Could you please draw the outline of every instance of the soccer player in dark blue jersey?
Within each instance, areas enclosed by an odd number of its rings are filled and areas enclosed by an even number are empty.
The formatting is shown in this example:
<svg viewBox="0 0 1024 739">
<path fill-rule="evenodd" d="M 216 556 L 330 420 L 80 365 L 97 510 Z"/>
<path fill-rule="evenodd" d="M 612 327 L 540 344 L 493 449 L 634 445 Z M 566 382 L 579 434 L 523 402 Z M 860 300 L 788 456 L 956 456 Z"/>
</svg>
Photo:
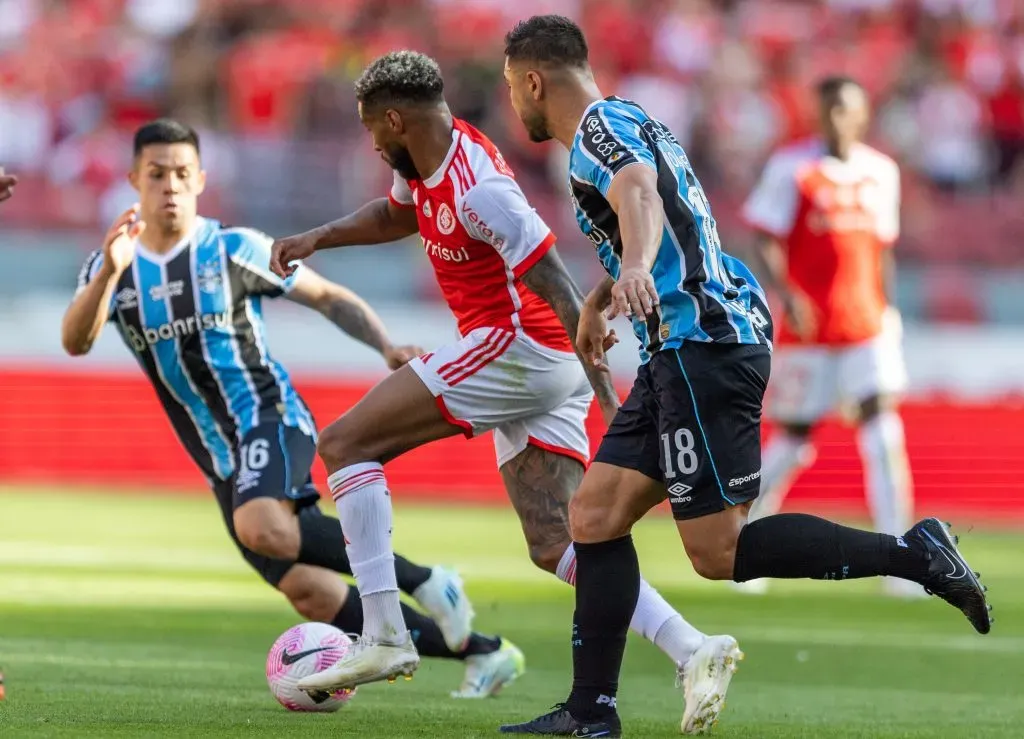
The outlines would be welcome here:
<svg viewBox="0 0 1024 739">
<path fill-rule="evenodd" d="M 160 119 L 137 130 L 134 143 L 134 166 L 128 177 L 139 194 L 139 202 L 112 225 L 101 249 L 91 254 L 80 274 L 78 291 L 63 320 L 62 342 L 69 355 L 87 354 L 107 321 L 113 323 L 152 384 L 179 439 L 209 481 L 230 534 L 247 562 L 307 619 L 332 623 L 347 632 L 361 632 L 363 617 L 359 594 L 333 573 L 353 573 L 344 548 L 337 546 L 338 520 L 322 514 L 309 472 L 316 453 L 316 423 L 285 370 L 267 350 L 261 298 L 283 295 L 322 314 L 349 335 L 378 350 L 393 370 L 420 352 L 414 347 L 393 345 L 380 319 L 356 294 L 302 267 L 285 280 L 269 271 L 271 237 L 251 229 L 227 227 L 197 214 L 197 201 L 205 185 L 196 132 L 176 122 Z M 457 575 L 441 568 L 424 568 L 396 556 L 396 572 L 401 589 L 414 596 L 436 621 L 405 605 L 403 615 L 423 655 L 466 660 L 468 678 L 458 696 L 481 697 L 492 694 L 521 671 L 499 641 L 470 632 L 472 611 Z"/>
<path fill-rule="evenodd" d="M 608 338 L 603 313 L 630 315 L 643 362 L 629 397 L 621 407 L 570 506 L 570 523 L 577 554 L 577 585 L 573 637 L 574 685 L 568 701 L 553 712 L 525 724 L 502 727 L 503 732 L 571 736 L 620 736 L 615 696 L 627 628 L 639 581 L 636 553 L 629 533 L 634 522 L 668 497 L 685 550 L 696 572 L 709 579 L 742 581 L 762 577 L 842 580 L 887 574 L 917 582 L 960 609 L 980 633 L 989 632 L 990 620 L 983 589 L 945 527 L 934 518 L 921 521 L 901 537 L 861 531 L 803 514 L 776 515 L 747 523 L 747 512 L 759 489 L 761 404 L 770 373 L 771 320 L 758 282 L 741 262 L 723 253 L 708 201 L 683 149 L 671 132 L 634 102 L 602 95 L 593 78 L 585 38 L 575 23 L 561 16 L 536 16 L 517 25 L 506 37 L 505 75 L 513 105 L 533 141 L 558 140 L 570 153 L 569 185 L 580 228 L 594 246 L 609 277 L 589 295 L 579 323 L 578 349 L 601 363 Z M 724 696 L 711 691 L 683 730 L 701 734 L 715 722 Z M 726 650 L 703 667 L 725 685 L 737 654 Z"/>
</svg>

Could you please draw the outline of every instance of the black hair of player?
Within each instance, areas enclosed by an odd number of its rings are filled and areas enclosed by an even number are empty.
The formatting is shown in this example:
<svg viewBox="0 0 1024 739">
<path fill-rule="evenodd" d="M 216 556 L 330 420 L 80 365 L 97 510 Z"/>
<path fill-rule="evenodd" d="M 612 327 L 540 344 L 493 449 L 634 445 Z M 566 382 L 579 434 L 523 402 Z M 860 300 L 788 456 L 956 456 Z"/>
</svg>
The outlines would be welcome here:
<svg viewBox="0 0 1024 739">
<path fill-rule="evenodd" d="M 588 66 L 589 49 L 583 32 L 577 24 L 568 18 L 558 15 L 537 15 L 516 24 L 514 28 L 505 35 L 505 55 L 511 61 L 529 61 L 554 66 L 582 69 Z"/>
<path fill-rule="evenodd" d="M 372 61 L 355 83 L 356 99 L 366 108 L 389 107 L 402 104 L 437 104 L 443 102 L 444 87 L 442 74 L 437 62 L 425 54 L 408 50 L 403 50 L 388 53 Z"/>
<path fill-rule="evenodd" d="M 838 100 L 842 90 L 848 86 L 852 86 L 857 88 L 863 90 L 862 85 L 852 77 L 843 75 L 833 75 L 825 78 L 818 82 L 816 87 L 819 100 L 825 103 L 835 104 Z"/>
<path fill-rule="evenodd" d="M 162 118 L 146 123 L 135 132 L 133 150 L 134 156 L 138 157 L 147 146 L 154 145 L 179 144 L 190 144 L 195 150 L 198 155 L 200 151 L 199 134 L 191 127 L 169 118 Z"/>
</svg>

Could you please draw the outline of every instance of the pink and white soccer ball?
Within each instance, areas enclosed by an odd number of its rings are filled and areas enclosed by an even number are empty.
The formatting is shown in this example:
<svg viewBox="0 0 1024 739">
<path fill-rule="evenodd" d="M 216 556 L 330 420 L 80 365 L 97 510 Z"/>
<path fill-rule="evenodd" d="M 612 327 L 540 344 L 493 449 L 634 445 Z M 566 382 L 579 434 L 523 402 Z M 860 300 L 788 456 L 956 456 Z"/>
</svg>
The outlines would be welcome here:
<svg viewBox="0 0 1024 739">
<path fill-rule="evenodd" d="M 299 689 L 296 684 L 302 678 L 331 667 L 347 652 L 353 642 L 346 634 L 333 626 L 323 623 L 309 622 L 297 625 L 284 632 L 275 642 L 268 655 L 266 665 L 267 680 L 272 693 L 279 703 L 289 710 L 307 712 L 333 712 L 338 710 L 350 700 L 355 691 L 338 691 L 331 694 L 324 693 L 313 696 Z"/>
</svg>

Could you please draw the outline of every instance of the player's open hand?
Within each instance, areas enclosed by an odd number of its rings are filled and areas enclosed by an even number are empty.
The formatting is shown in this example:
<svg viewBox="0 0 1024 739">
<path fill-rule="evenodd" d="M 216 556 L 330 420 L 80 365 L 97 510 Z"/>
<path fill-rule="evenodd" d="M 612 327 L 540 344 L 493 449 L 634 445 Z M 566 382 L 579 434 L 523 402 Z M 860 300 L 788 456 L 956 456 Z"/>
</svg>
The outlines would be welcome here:
<svg viewBox="0 0 1024 739">
<path fill-rule="evenodd" d="M 315 237 L 308 232 L 276 240 L 272 246 L 269 265 L 272 272 L 282 278 L 288 278 L 297 268 L 297 262 L 307 258 L 315 252 Z"/>
<path fill-rule="evenodd" d="M 0 203 L 12 197 L 15 185 L 17 184 L 18 180 L 16 176 L 6 174 L 3 167 L 0 167 Z"/>
<path fill-rule="evenodd" d="M 411 345 L 397 346 L 387 348 L 383 354 L 384 358 L 389 369 L 395 370 L 405 365 L 415 357 L 424 353 L 423 349 L 417 346 Z"/>
<path fill-rule="evenodd" d="M 792 292 L 784 299 L 785 315 L 790 327 L 800 340 L 807 342 L 813 340 L 817 333 L 818 321 L 814 304 L 807 296 L 799 292 Z"/>
<path fill-rule="evenodd" d="M 585 303 L 580 312 L 576 340 L 576 345 L 585 362 L 603 371 L 609 371 L 606 357 L 606 353 L 619 341 L 614 330 L 608 330 L 605 318 L 600 311 Z"/>
<path fill-rule="evenodd" d="M 642 267 L 631 267 L 621 271 L 618 279 L 611 290 L 612 300 L 607 314 L 608 318 L 612 319 L 619 315 L 649 316 L 658 304 L 658 297 L 653 278 L 649 270 Z"/>
<path fill-rule="evenodd" d="M 117 218 L 107 232 L 102 248 L 104 260 L 116 274 L 120 274 L 130 265 L 135 253 L 135 242 L 145 229 L 147 224 L 139 217 L 140 206 L 135 204 Z"/>
</svg>

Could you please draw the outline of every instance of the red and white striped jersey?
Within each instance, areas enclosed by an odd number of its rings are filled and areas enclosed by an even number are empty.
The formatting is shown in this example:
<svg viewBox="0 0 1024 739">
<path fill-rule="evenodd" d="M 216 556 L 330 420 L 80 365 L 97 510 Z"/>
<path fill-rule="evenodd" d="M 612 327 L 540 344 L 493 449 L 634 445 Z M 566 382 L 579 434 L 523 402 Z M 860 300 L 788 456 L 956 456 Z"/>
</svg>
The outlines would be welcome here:
<svg viewBox="0 0 1024 739">
<path fill-rule="evenodd" d="M 397 175 L 389 197 L 396 206 L 416 208 L 420 235 L 445 299 L 456 318 L 461 336 L 482 327 L 506 329 L 521 333 L 547 347 L 563 351 L 573 351 L 568 335 L 550 306 L 523 283 L 521 277 L 555 244 L 555 236 L 527 201 L 501 154 L 486 136 L 466 122 L 455 119 L 450 150 L 437 172 L 422 180 L 406 180 Z"/>
</svg>

